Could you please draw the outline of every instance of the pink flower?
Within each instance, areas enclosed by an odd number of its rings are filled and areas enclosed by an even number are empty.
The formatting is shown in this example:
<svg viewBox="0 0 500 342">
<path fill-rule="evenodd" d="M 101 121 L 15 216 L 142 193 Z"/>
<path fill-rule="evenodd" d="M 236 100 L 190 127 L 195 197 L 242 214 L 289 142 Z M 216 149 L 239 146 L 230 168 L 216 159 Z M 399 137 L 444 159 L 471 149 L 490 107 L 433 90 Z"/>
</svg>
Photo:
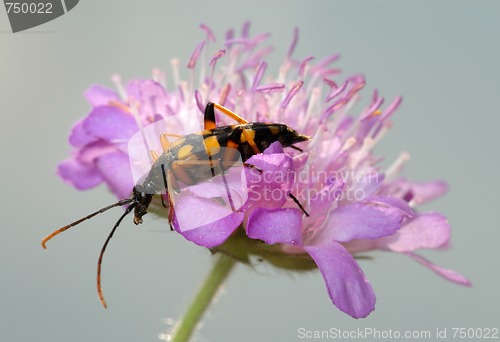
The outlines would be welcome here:
<svg viewBox="0 0 500 342">
<path fill-rule="evenodd" d="M 186 83 L 179 79 L 178 60 L 173 60 L 173 85 L 167 87 L 164 74 L 156 70 L 152 80 L 132 81 L 125 89 L 115 77 L 118 93 L 95 85 L 85 95 L 94 107 L 89 115 L 74 126 L 69 142 L 75 147 L 72 158 L 59 165 L 59 175 L 79 189 L 91 188 L 103 182 L 120 198 L 128 197 L 134 184 L 130 172 L 126 142 L 139 128 L 179 112 L 196 108 L 202 113 L 208 102 L 220 103 L 252 122 L 275 122 L 284 123 L 312 139 L 299 144 L 301 151 L 283 147 L 279 142 L 275 142 L 261 154 L 254 155 L 246 161 L 262 171 L 246 168 L 249 196 L 240 210 L 222 215 L 222 219 L 205 224 L 192 214 L 203 207 L 212 213 L 224 210 L 207 200 L 203 191 L 194 191 L 176 204 L 175 229 L 188 240 L 211 249 L 228 252 L 246 261 L 249 254 L 255 254 L 277 265 L 292 269 L 307 269 L 312 260 L 322 273 L 331 300 L 339 309 L 356 318 L 366 317 L 375 307 L 375 297 L 372 287 L 355 260 L 356 253 L 381 250 L 405 254 L 447 279 L 463 285 L 470 285 L 467 279 L 455 272 L 434 265 L 414 252 L 421 249 L 438 249 L 446 246 L 450 237 L 450 228 L 445 218 L 437 212 L 419 213 L 414 209 L 417 205 L 440 196 L 446 191 L 446 184 L 439 181 L 416 183 L 397 177 L 409 156 L 405 152 L 386 170 L 382 170 L 372 150 L 392 126 L 390 119 L 402 102 L 399 96 L 386 106 L 376 90 L 360 113 L 353 115 L 353 106 L 361 101 L 360 92 L 366 85 L 364 75 L 354 75 L 344 79 L 339 76 L 340 70 L 332 65 L 340 58 L 336 53 L 316 62 L 310 56 L 297 60 L 292 56 L 299 36 L 297 29 L 284 61 L 277 73 L 268 72 L 265 58 L 273 48 L 264 44 L 269 34 L 250 37 L 247 25 L 240 38 L 231 30 L 227 33 L 223 48 L 210 53 L 208 48 L 216 40 L 209 28 L 202 26 L 207 36 L 196 47 L 187 64 L 191 81 Z M 235 251 L 230 241 L 243 234 L 235 232 L 240 226 L 244 229 L 246 251 L 241 251 L 241 242 Z M 177 220 L 192 220 L 194 229 L 183 230 Z M 225 116 L 217 115 L 218 125 L 235 124 Z M 309 214 L 305 215 L 289 197 L 293 194 Z M 195 76 L 199 76 L 201 82 L 194 84 Z"/>
</svg>

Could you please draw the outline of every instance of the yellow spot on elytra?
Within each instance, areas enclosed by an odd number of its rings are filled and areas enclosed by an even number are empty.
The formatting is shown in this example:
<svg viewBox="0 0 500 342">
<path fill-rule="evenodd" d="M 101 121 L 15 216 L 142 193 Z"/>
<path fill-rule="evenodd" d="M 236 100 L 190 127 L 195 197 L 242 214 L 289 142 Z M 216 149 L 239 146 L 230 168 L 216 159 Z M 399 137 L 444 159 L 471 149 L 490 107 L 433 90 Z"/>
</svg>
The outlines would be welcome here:
<svg viewBox="0 0 500 342">
<path fill-rule="evenodd" d="M 377 110 L 373 112 L 370 116 L 374 117 L 382 114 L 382 111 L 378 110 Z"/>
<path fill-rule="evenodd" d="M 244 143 L 248 142 L 247 137 L 247 135 L 253 140 L 255 139 L 255 131 L 252 129 L 246 129 L 244 130 L 247 134 L 242 134 L 240 138 L 240 142 L 243 143 Z"/>
<path fill-rule="evenodd" d="M 177 158 L 181 160 L 183 159 L 187 159 L 190 155 L 193 148 L 193 146 L 191 145 L 185 145 L 178 149 L 178 151 Z"/>
<path fill-rule="evenodd" d="M 216 136 L 210 136 L 204 139 L 204 143 L 206 150 L 209 155 L 213 155 L 218 153 L 219 152 L 221 148 Z"/>
</svg>

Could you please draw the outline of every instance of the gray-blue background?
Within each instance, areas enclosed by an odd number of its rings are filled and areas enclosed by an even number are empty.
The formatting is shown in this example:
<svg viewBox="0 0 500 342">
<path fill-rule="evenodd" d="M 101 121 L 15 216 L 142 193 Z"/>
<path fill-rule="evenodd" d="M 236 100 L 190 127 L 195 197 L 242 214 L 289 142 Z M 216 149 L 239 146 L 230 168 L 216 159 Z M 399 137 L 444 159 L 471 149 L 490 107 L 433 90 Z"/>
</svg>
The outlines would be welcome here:
<svg viewBox="0 0 500 342">
<path fill-rule="evenodd" d="M 105 188 L 81 193 L 62 183 L 54 171 L 57 163 L 69 154 L 67 136 L 71 125 L 90 110 L 81 94 L 92 82 L 111 86 L 110 75 L 120 73 L 124 79 L 149 76 L 152 68 L 170 69 L 169 58 L 178 56 L 184 64 L 203 34 L 197 26 L 205 22 L 217 32 L 219 45 L 227 27 L 240 27 L 244 20 L 252 20 L 252 34 L 270 30 L 276 48 L 268 74 L 274 73 L 289 44 L 294 25 L 300 27 L 300 41 L 295 57 L 322 56 L 334 52 L 343 53 L 339 65 L 348 73 L 363 72 L 367 77 L 366 98 L 376 86 L 388 100 L 401 93 L 406 99 L 394 119 L 395 126 L 376 152 L 392 161 L 402 149 L 410 152 L 412 158 L 405 175 L 418 180 L 447 179 L 452 189 L 448 196 L 425 207 L 445 213 L 454 227 L 450 251 L 424 254 L 440 265 L 458 270 L 475 282 L 471 289 L 450 284 L 404 256 L 378 253 L 373 261 L 360 262 L 378 297 L 376 309 L 366 320 L 354 320 L 338 311 L 328 299 L 320 273 L 293 276 L 261 265 L 254 271 L 242 266 L 235 271 L 197 336 L 197 341 L 295 341 L 299 327 L 312 330 L 371 328 L 401 330 L 431 330 L 448 328 L 448 338 L 453 327 L 500 328 L 498 252 L 500 233 L 498 201 L 500 165 L 498 156 L 500 53 L 500 4 L 492 1 L 236 1 L 186 2 L 122 1 L 107 2 L 86 0 L 56 21 L 19 34 L 11 34 L 4 9 L 0 10 L 0 190 L 0 341 L 154 341 L 170 327 L 163 320 L 180 316 L 210 266 L 210 255 L 169 231 L 165 221 L 148 216 L 145 224 L 137 228 L 127 220 L 113 239 L 104 267 L 104 287 L 110 308 L 103 311 L 95 294 L 95 266 L 99 249 L 119 212 L 101 216 L 51 242 L 47 253 L 40 248 L 40 239 L 54 229 L 114 200 Z"/>
</svg>

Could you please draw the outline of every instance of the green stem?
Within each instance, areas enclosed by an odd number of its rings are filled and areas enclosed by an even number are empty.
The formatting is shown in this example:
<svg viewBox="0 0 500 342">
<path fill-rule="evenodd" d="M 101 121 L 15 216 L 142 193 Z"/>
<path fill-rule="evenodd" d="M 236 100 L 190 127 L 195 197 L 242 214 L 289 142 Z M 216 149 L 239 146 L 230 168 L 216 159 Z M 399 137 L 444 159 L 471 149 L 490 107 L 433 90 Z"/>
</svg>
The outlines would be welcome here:
<svg viewBox="0 0 500 342">
<path fill-rule="evenodd" d="M 220 253 L 215 256 L 216 261 L 211 271 L 206 278 L 193 301 L 191 303 L 184 315 L 173 332 L 171 342 L 188 342 L 198 323 L 209 306 L 218 290 L 233 268 L 236 262 L 235 260 Z"/>
</svg>

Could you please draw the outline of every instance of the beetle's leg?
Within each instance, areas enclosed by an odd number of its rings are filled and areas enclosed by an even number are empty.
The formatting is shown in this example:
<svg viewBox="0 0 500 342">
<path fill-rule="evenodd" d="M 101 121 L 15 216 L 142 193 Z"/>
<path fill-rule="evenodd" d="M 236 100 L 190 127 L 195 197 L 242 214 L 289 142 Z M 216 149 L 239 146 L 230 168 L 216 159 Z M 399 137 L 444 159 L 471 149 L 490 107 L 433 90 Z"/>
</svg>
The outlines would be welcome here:
<svg viewBox="0 0 500 342">
<path fill-rule="evenodd" d="M 205 139 L 204 142 L 208 158 L 207 160 L 187 159 L 176 160 L 172 163 L 171 168 L 177 179 L 188 185 L 194 184 L 190 176 L 186 173 L 186 169 L 197 166 L 200 167 L 207 166 L 212 171 L 212 177 L 216 176 L 215 168 L 221 169 L 220 171 L 226 170 L 237 163 L 236 157 L 239 152 L 238 147 L 244 131 L 241 127 L 235 127 L 229 136 L 221 158 L 215 155 L 221 153 L 219 143 L 215 140 L 213 143 L 209 138 L 215 138 L 215 135 Z M 212 153 L 212 151 L 217 151 Z"/>
<path fill-rule="evenodd" d="M 217 159 L 218 165 L 219 170 L 224 183 L 225 188 L 227 197 L 227 199 L 231 207 L 232 212 L 235 212 L 236 210 L 230 191 L 225 174 L 223 171 L 222 166 L 223 160 L 219 159 Z"/>
<path fill-rule="evenodd" d="M 210 158 L 210 160 L 184 160 L 173 162 L 172 165 L 173 172 L 177 175 L 177 172 L 181 170 L 185 173 L 184 168 L 196 167 L 205 166 L 209 167 L 212 171 L 212 176 L 220 175 L 223 181 L 225 188 L 228 202 L 233 212 L 236 210 L 230 191 L 224 171 L 235 165 L 235 161 L 229 161 L 225 162 L 220 158 Z M 193 181 L 190 179 L 191 183 Z"/>
<path fill-rule="evenodd" d="M 240 124 L 248 124 L 249 122 L 227 108 L 219 104 L 215 103 L 209 103 L 208 102 L 207 107 L 211 105 L 212 107 L 212 113 L 214 108 L 218 110 L 227 116 L 231 118 Z"/>
<path fill-rule="evenodd" d="M 163 150 L 166 152 L 168 151 L 170 146 L 170 142 L 167 137 L 173 137 L 178 139 L 184 136 L 177 134 L 166 133 L 162 133 L 160 136 L 160 142 Z"/>
<path fill-rule="evenodd" d="M 248 124 L 248 121 L 242 118 L 242 117 L 223 106 L 212 102 L 209 102 L 206 106 L 204 116 L 204 129 L 212 129 L 216 127 L 215 113 L 214 108 L 218 110 L 227 116 L 231 118 L 240 124 Z"/>
<path fill-rule="evenodd" d="M 185 170 L 185 165 L 187 164 L 182 165 L 182 161 L 173 161 L 171 164 L 171 169 L 176 179 L 181 181 L 182 182 L 187 185 L 191 185 L 195 183 L 194 182 L 193 179 L 189 176 Z"/>
<path fill-rule="evenodd" d="M 242 118 L 242 117 L 223 106 L 215 103 L 209 102 L 205 108 L 204 121 L 204 128 L 208 130 L 216 127 L 215 113 L 214 108 L 215 108 L 227 116 L 231 118 L 240 124 L 248 124 L 248 121 Z M 252 149 L 255 154 L 258 154 L 262 152 L 258 147 L 254 140 L 250 129 L 249 131 L 243 129 L 242 132 L 244 139 L 241 138 L 241 134 L 239 139 L 234 142 L 238 143 L 243 142 L 248 142 Z"/>
<path fill-rule="evenodd" d="M 154 150 L 150 150 L 150 155 L 154 163 L 155 161 L 156 163 L 156 161 L 159 157 L 158 153 Z"/>
<path fill-rule="evenodd" d="M 161 133 L 166 136 L 176 138 L 180 138 L 184 136 L 182 134 L 168 133 Z"/>
<path fill-rule="evenodd" d="M 244 128 L 242 134 L 245 139 L 241 139 L 241 142 L 248 142 L 254 153 L 255 154 L 259 154 L 262 152 L 257 145 L 254 140 L 252 134 L 252 132 L 254 136 L 255 132 L 253 130 L 249 129 L 250 130 L 245 129 Z"/>
<path fill-rule="evenodd" d="M 289 147 L 294 149 L 300 152 L 304 152 L 303 149 L 300 148 L 293 145 L 289 146 Z"/>
<path fill-rule="evenodd" d="M 172 224 L 175 212 L 174 201 L 173 197 L 173 193 L 170 191 L 168 191 L 167 195 L 169 206 L 169 208 L 168 219 L 171 231 L 175 230 L 174 229 Z"/>
<path fill-rule="evenodd" d="M 180 161 L 175 161 L 178 167 L 186 168 L 198 166 L 205 166 L 209 167 L 214 165 L 215 163 L 214 161 L 206 160 L 178 160 Z M 221 162 L 216 164 L 218 164 L 224 167 L 223 171 L 224 170 L 236 164 L 234 161 L 230 162 L 225 162 L 221 161 Z M 245 165 L 245 163 L 242 164 Z"/>
<path fill-rule="evenodd" d="M 165 134 L 161 134 L 160 137 L 160 142 L 162 147 L 165 152 L 169 150 L 170 144 L 169 140 L 167 139 L 167 135 Z"/>
<path fill-rule="evenodd" d="M 161 201 L 162 205 L 164 208 L 168 208 L 168 207 L 165 202 L 163 195 L 164 194 L 160 194 Z"/>
<path fill-rule="evenodd" d="M 289 193 L 289 196 L 297 205 L 306 216 L 309 217 L 309 215 L 304 208 L 300 203 L 296 197 L 291 193 Z M 262 174 L 263 170 L 254 166 L 254 165 L 246 163 L 244 163 L 244 166 L 251 168 L 256 170 Z M 254 138 L 247 138 L 247 140 L 252 147 L 253 148 L 252 143 L 252 141 L 255 146 L 256 149 L 257 147 L 253 139 Z M 245 134 L 246 130 L 242 129 L 242 134 L 246 137 L 247 137 Z M 241 140 L 241 135 L 240 137 L 240 142 Z"/>
<path fill-rule="evenodd" d="M 261 174 L 263 173 L 263 170 L 255 166 L 255 165 L 244 162 L 243 165 L 244 166 L 250 169 L 251 169 L 255 170 Z"/>
<path fill-rule="evenodd" d="M 168 201 L 169 207 L 168 219 L 171 231 L 175 230 L 174 229 L 172 224 L 175 211 L 174 204 L 173 192 L 175 191 L 173 187 L 179 188 L 178 184 L 175 178 L 171 169 L 165 170 L 165 165 L 161 164 L 162 173 L 164 182 L 165 189 Z"/>
</svg>

